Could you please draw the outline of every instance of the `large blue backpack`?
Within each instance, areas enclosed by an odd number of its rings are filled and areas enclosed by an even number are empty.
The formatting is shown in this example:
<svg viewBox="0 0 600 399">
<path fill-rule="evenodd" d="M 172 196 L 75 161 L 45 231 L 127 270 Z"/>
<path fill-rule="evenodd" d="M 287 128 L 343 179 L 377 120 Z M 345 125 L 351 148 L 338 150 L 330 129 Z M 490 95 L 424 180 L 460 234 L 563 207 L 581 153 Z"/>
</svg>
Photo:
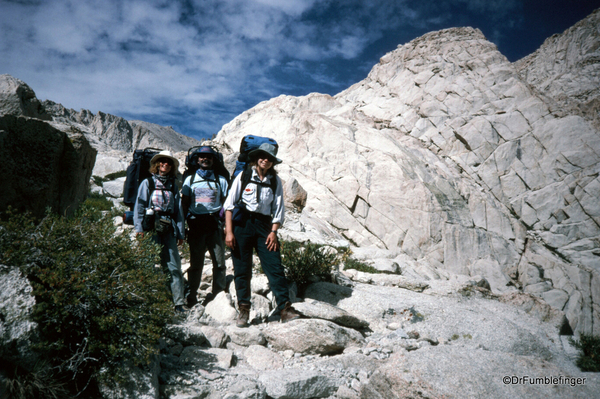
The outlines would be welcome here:
<svg viewBox="0 0 600 399">
<path fill-rule="evenodd" d="M 274 146 L 278 149 L 278 143 L 274 139 L 265 137 L 250 135 L 246 135 L 242 140 L 240 146 L 240 150 L 238 158 L 235 169 L 232 175 L 232 181 L 240 173 L 245 169 L 247 164 L 249 160 L 248 153 L 260 147 L 261 144 L 266 143 L 270 144 Z"/>
<path fill-rule="evenodd" d="M 242 173 L 241 184 L 241 191 L 243 191 L 250 181 L 252 176 L 252 172 L 248 164 L 249 160 L 249 152 L 259 148 L 261 144 L 266 143 L 273 145 L 278 149 L 278 144 L 274 139 L 265 137 L 250 135 L 246 135 L 242 140 L 240 146 L 240 153 L 236 162 L 236 167 L 232 176 L 232 181 L 238 174 Z M 274 195 L 277 188 L 277 178 L 271 178 L 269 184 L 255 183 L 260 185 L 270 187 Z"/>
</svg>

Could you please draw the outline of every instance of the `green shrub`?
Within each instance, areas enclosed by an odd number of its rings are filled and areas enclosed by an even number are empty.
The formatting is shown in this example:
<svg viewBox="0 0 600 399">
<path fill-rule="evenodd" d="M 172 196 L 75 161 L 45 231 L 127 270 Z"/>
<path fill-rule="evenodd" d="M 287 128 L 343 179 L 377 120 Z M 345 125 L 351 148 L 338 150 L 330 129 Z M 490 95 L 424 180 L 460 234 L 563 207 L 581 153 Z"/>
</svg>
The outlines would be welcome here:
<svg viewBox="0 0 600 399">
<path fill-rule="evenodd" d="M 157 343 L 165 325 L 172 315 L 171 297 L 168 292 L 165 275 L 157 268 L 159 248 L 149 236 L 133 243 L 127 233 L 117 235 L 111 218 L 103 218 L 100 212 L 85 204 L 76 216 L 68 218 L 49 214 L 37 224 L 28 216 L 8 213 L 0 224 L 0 263 L 20 267 L 31 281 L 36 299 L 32 317 L 39 325 L 41 341 L 33 347 L 56 368 L 76 384 L 76 392 L 105 366 L 109 371 L 107 378 L 119 377 L 119 371 L 124 363 L 148 364 L 152 356 L 157 353 Z"/>
<path fill-rule="evenodd" d="M 107 211 L 111 210 L 113 206 L 113 202 L 106 198 L 106 196 L 100 193 L 90 192 L 87 198 L 84 203 L 87 207 L 92 208 L 96 210 Z"/>
<path fill-rule="evenodd" d="M 92 179 L 96 185 L 102 187 L 104 180 L 102 177 L 95 175 L 94 176 L 93 174 Z"/>
<path fill-rule="evenodd" d="M 127 171 L 125 170 L 121 170 L 123 171 L 120 171 L 112 173 L 106 175 L 103 180 L 106 181 L 111 181 L 121 177 L 126 177 L 127 173 Z"/>
<path fill-rule="evenodd" d="M 599 372 L 600 370 L 600 337 L 590 335 L 582 334 L 579 340 L 575 340 L 570 337 L 570 341 L 580 352 L 576 364 L 582 371 Z"/>
<path fill-rule="evenodd" d="M 127 174 L 127 170 L 122 170 L 124 171 L 120 171 L 108 174 L 106 176 L 102 177 L 95 175 L 92 176 L 92 179 L 97 186 L 101 186 L 105 182 L 114 180 L 121 177 L 125 177 Z"/>
<path fill-rule="evenodd" d="M 310 282 L 311 278 L 314 276 L 327 280 L 331 280 L 331 274 L 339 262 L 337 253 L 325 253 L 324 247 L 316 244 L 296 242 L 294 241 L 289 242 L 283 241 L 281 247 L 282 262 L 286 272 L 286 276 L 291 282 L 295 282 L 300 286 L 305 285 Z"/>
<path fill-rule="evenodd" d="M 382 273 L 382 272 L 375 268 L 365 263 L 366 262 L 359 261 L 353 258 L 348 258 L 345 263 L 345 269 L 354 269 L 358 271 L 369 273 Z"/>
</svg>

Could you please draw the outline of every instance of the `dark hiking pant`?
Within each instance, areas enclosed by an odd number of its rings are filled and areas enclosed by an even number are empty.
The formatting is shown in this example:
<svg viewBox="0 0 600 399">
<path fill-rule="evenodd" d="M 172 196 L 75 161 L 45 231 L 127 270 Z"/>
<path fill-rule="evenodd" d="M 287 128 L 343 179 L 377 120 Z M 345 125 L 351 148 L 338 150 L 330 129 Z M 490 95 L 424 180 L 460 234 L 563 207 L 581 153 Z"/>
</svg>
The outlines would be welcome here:
<svg viewBox="0 0 600 399">
<path fill-rule="evenodd" d="M 208 226 L 196 225 L 190 227 L 187 239 L 190 251 L 190 267 L 187 272 L 190 291 L 188 299 L 188 303 L 195 303 L 197 300 L 197 293 L 200 285 L 206 251 L 208 250 L 212 260 L 213 272 L 212 292 L 214 295 L 226 289 L 226 269 L 224 251 L 225 250 L 222 230 L 217 226 Z"/>
<path fill-rule="evenodd" d="M 232 257 L 234 268 L 234 280 L 239 304 L 251 304 L 252 256 L 255 249 L 257 253 L 263 270 L 268 279 L 271 290 L 275 297 L 278 309 L 283 309 L 286 303 L 290 301 L 288 284 L 281 261 L 281 251 L 268 251 L 266 244 L 266 240 L 272 229 L 271 217 L 255 213 L 244 212 L 244 216 L 240 224 L 234 226 L 234 235 L 237 243 L 232 253 Z"/>
</svg>

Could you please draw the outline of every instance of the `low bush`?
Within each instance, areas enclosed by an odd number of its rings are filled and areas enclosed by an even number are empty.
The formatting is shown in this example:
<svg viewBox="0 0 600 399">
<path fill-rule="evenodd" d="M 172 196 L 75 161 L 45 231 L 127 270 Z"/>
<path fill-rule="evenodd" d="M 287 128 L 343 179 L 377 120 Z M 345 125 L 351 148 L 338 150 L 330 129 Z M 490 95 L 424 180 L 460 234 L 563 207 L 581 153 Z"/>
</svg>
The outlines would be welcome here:
<svg viewBox="0 0 600 399">
<path fill-rule="evenodd" d="M 152 356 L 158 352 L 157 343 L 165 325 L 172 315 L 171 297 L 167 290 L 166 276 L 157 268 L 159 248 L 149 236 L 133 243 L 127 233 L 117 235 L 112 219 L 85 203 L 75 217 L 62 217 L 48 213 L 40 222 L 35 221 L 29 216 L 7 212 L 0 223 L 0 264 L 20 267 L 32 283 L 36 300 L 32 316 L 39 326 L 41 340 L 33 348 L 67 379 L 73 392 L 78 392 L 98 375 L 101 368 L 110 370 L 105 374 L 109 379 L 119 378 L 122 364 L 148 364 Z"/>
<path fill-rule="evenodd" d="M 87 207 L 103 211 L 110 211 L 113 207 L 113 202 L 106 198 L 106 196 L 100 193 L 90 192 L 84 203 Z"/>
<path fill-rule="evenodd" d="M 314 276 L 322 279 L 331 280 L 331 274 L 339 263 L 338 253 L 328 253 L 323 246 L 311 243 L 304 243 L 293 241 L 284 241 L 281 246 L 282 262 L 285 269 L 287 278 L 292 282 L 296 282 L 299 287 L 308 284 Z"/>
<path fill-rule="evenodd" d="M 121 171 L 115 172 L 106 175 L 103 180 L 106 181 L 111 181 L 121 177 L 126 177 L 127 173 L 126 169 Z"/>
<path fill-rule="evenodd" d="M 599 372 L 600 370 L 600 337 L 590 335 L 582 334 L 578 340 L 570 339 L 570 341 L 580 352 L 576 364 L 582 371 Z"/>
<path fill-rule="evenodd" d="M 126 177 L 128 171 L 124 170 L 122 171 L 114 172 L 107 175 L 103 177 L 95 175 L 92 176 L 92 179 L 97 186 L 101 186 L 105 182 L 111 181 L 121 177 Z"/>
<path fill-rule="evenodd" d="M 348 258 L 345 262 L 344 268 L 347 269 L 354 269 L 361 272 L 372 273 L 382 273 L 382 272 L 372 266 L 371 266 L 366 263 L 352 258 Z"/>
</svg>

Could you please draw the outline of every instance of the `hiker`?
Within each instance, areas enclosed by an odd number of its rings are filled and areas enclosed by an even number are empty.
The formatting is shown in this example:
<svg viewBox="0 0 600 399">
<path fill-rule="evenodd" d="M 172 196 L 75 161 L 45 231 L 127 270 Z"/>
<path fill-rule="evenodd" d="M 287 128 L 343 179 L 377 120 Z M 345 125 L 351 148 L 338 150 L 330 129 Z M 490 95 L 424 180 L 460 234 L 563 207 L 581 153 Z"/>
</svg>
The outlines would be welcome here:
<svg viewBox="0 0 600 399">
<path fill-rule="evenodd" d="M 158 153 L 151 158 L 149 170 L 152 176 L 141 182 L 139 188 L 134 209 L 134 224 L 137 235 L 142 236 L 147 232 L 152 234 L 155 242 L 162 246 L 160 255 L 162 271 L 169 275 L 169 283 L 176 311 L 182 313 L 188 312 L 184 305 L 184 284 L 178 245 L 182 245 L 184 241 L 184 220 L 180 205 L 179 191 L 175 181 L 179 163 L 170 151 L 165 150 Z"/>
<path fill-rule="evenodd" d="M 234 279 L 237 295 L 239 312 L 236 325 L 243 328 L 248 326 L 251 298 L 252 257 L 253 249 L 256 249 L 263 270 L 269 281 L 270 287 L 275 296 L 277 307 L 281 314 L 281 322 L 286 322 L 301 317 L 291 305 L 288 284 L 281 261 L 280 247 L 277 236 L 277 231 L 284 219 L 284 203 L 281 179 L 277 175 L 273 165 L 283 162 L 276 157 L 277 148 L 270 143 L 264 143 L 249 153 L 250 161 L 249 166 L 236 177 L 224 205 L 226 220 L 226 245 L 231 248 L 234 267 Z M 276 184 L 275 191 L 272 185 Z"/>
<path fill-rule="evenodd" d="M 209 250 L 213 265 L 213 274 L 212 291 L 205 299 L 202 305 L 206 305 L 220 292 L 226 290 L 226 278 L 225 251 L 223 239 L 223 225 L 219 215 L 228 190 L 227 178 L 215 173 L 214 164 L 217 154 L 211 146 L 202 146 L 196 153 L 198 157 L 198 168 L 196 172 L 185 179 L 182 189 L 182 208 L 188 224 L 188 231 L 187 240 L 190 250 L 190 267 L 187 272 L 190 292 L 187 298 L 188 308 L 198 303 L 197 292 L 200 285 L 206 250 Z"/>
</svg>

